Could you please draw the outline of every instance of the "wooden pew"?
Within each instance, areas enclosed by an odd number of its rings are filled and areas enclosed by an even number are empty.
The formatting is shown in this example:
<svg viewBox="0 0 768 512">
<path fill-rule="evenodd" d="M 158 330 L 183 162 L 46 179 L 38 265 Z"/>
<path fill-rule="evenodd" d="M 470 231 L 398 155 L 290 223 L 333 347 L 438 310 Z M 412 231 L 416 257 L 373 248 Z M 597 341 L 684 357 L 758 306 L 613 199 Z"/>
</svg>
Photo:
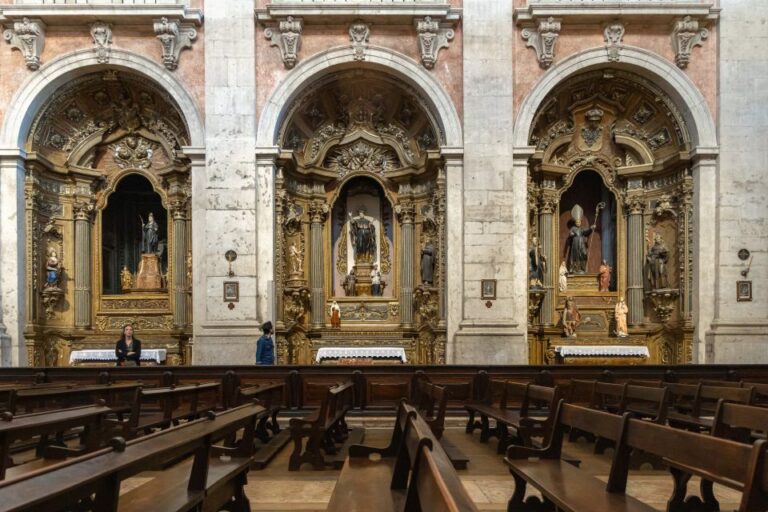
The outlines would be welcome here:
<svg viewBox="0 0 768 512">
<path fill-rule="evenodd" d="M 111 441 L 112 446 L 40 471 L 0 483 L 0 512 L 63 512 L 75 509 L 80 510 L 133 512 L 194 510 L 217 511 L 223 508 L 235 512 L 250 511 L 250 506 L 243 490 L 250 463 L 256 417 L 265 410 L 255 403 L 217 413 L 209 412 L 207 417 L 125 443 L 119 437 Z M 151 481 L 124 494 L 119 494 L 121 481 L 150 469 L 163 468 L 180 460 L 176 465 L 158 472 Z M 219 442 L 228 439 L 241 430 L 245 433 L 234 446 L 213 446 Z"/>
<path fill-rule="evenodd" d="M 710 432 L 713 425 L 714 411 L 719 400 L 749 405 L 754 401 L 755 391 L 752 387 L 747 388 L 703 385 L 698 384 L 689 409 L 687 407 L 669 411 L 667 415 L 667 421 L 672 426 L 698 432 Z M 682 385 L 668 386 L 673 397 L 677 391 Z M 690 395 L 690 390 L 686 393 Z"/>
<path fill-rule="evenodd" d="M 378 512 L 463 511 L 470 512 L 478 510 L 467 494 L 448 458 L 426 422 L 413 407 L 402 401 L 399 407 L 391 443 L 384 449 L 357 445 L 351 447 L 328 506 L 327 511 L 362 512 Z M 380 457 L 371 457 L 373 453 Z"/>
<path fill-rule="evenodd" d="M 490 437 L 497 437 L 499 441 L 497 451 L 502 454 L 507 446 L 513 443 L 530 446 L 532 436 L 547 436 L 551 430 L 554 409 L 559 398 L 559 387 L 547 387 L 529 383 L 524 384 L 512 381 L 504 381 L 501 396 L 498 407 L 493 405 L 490 394 L 484 402 L 467 402 L 464 407 L 470 415 L 465 431 L 471 434 L 477 427 L 481 428 L 480 442 L 487 442 Z M 519 408 L 511 406 L 515 396 L 522 398 Z M 515 435 L 511 436 L 509 432 L 509 426 L 515 430 Z M 490 424 L 491 418 L 497 425 L 491 429 Z M 476 413 L 482 419 L 479 423 L 475 421 Z"/>
<path fill-rule="evenodd" d="M 443 449 L 448 455 L 454 468 L 463 470 L 467 468 L 469 459 L 460 448 L 455 445 L 448 439 L 443 437 L 447 404 L 450 395 L 445 387 L 429 382 L 425 376 L 415 380 L 414 389 L 414 398 L 413 402 L 418 412 L 430 427 L 435 438 L 439 440 Z"/>
<path fill-rule="evenodd" d="M 128 382 L 116 384 L 90 385 L 55 384 L 49 385 L 38 385 L 17 389 L 13 392 L 7 409 L 15 414 L 19 412 L 30 412 L 42 410 L 57 410 L 77 406 L 92 404 L 100 400 L 117 412 L 126 411 L 136 389 L 142 385 L 138 382 Z"/>
<path fill-rule="evenodd" d="M 207 383 L 203 384 L 163 388 L 156 388 L 144 389 L 140 387 L 136 388 L 128 417 L 123 419 L 109 419 L 108 423 L 116 429 L 115 433 L 131 440 L 142 432 L 146 434 L 157 428 L 163 429 L 178 424 L 179 421 L 195 419 L 209 411 L 215 410 L 218 400 L 219 383 Z"/>
<path fill-rule="evenodd" d="M 19 440 L 27 440 L 37 437 L 37 453 L 39 457 L 59 458 L 93 451 L 101 446 L 104 419 L 113 410 L 101 404 L 54 411 L 48 411 L 14 416 L 9 412 L 5 412 L 0 415 L 0 479 L 5 478 L 7 469 L 13 465 L 10 453 L 11 442 Z M 81 443 L 78 448 L 69 448 L 62 444 L 63 433 L 74 428 L 82 428 Z M 53 445 L 49 437 L 54 437 L 57 445 Z"/>
<path fill-rule="evenodd" d="M 289 461 L 289 471 L 298 471 L 302 464 L 308 462 L 312 464 L 315 469 L 324 469 L 326 465 L 325 458 L 321 452 L 321 448 L 327 455 L 337 455 L 337 450 L 335 444 L 347 441 L 351 444 L 362 440 L 363 429 L 356 429 L 353 437 L 350 433 L 345 420 L 346 413 L 352 408 L 354 397 L 354 388 L 352 382 L 347 382 L 328 389 L 319 408 L 302 418 L 292 418 L 289 423 L 289 429 L 295 446 Z M 343 458 L 335 457 L 331 464 L 343 464 Z M 347 455 L 342 448 L 342 455 Z"/>
<path fill-rule="evenodd" d="M 243 388 L 237 386 L 234 392 L 234 399 L 237 404 L 242 404 L 255 402 L 264 407 L 265 411 L 259 418 L 256 427 L 255 436 L 262 444 L 254 455 L 252 462 L 252 469 L 263 469 L 274 458 L 290 439 L 290 430 L 281 430 L 277 420 L 277 416 L 282 406 L 285 384 L 281 382 L 247 387 Z"/>
</svg>

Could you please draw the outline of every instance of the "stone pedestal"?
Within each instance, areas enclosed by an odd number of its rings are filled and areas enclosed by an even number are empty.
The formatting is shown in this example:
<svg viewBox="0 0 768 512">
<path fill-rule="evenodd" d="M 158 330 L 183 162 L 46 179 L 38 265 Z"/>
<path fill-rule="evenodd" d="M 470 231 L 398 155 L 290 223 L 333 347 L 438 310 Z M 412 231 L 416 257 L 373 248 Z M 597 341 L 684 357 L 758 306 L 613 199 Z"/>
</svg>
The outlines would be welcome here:
<svg viewBox="0 0 768 512">
<path fill-rule="evenodd" d="M 146 254 L 142 254 L 136 278 L 136 283 L 131 292 L 141 291 L 154 291 L 162 289 L 162 278 L 160 270 L 160 263 L 158 255 L 150 252 Z"/>
<path fill-rule="evenodd" d="M 356 278 L 355 289 L 356 296 L 371 296 L 371 278 L 370 274 L 373 264 L 370 262 L 361 262 L 357 261 L 355 266 L 356 270 L 355 274 Z"/>
</svg>

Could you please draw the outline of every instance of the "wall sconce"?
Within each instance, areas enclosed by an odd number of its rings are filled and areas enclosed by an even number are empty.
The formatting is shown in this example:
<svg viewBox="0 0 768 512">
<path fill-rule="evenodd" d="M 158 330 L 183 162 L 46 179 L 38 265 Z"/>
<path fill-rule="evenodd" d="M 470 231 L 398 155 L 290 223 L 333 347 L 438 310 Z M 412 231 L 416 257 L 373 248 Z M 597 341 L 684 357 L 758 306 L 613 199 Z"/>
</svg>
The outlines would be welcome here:
<svg viewBox="0 0 768 512">
<path fill-rule="evenodd" d="M 226 260 L 227 260 L 229 264 L 228 277 L 234 277 L 234 272 L 232 269 L 232 262 L 236 260 L 237 258 L 237 253 L 233 250 L 227 250 L 224 256 Z"/>
</svg>

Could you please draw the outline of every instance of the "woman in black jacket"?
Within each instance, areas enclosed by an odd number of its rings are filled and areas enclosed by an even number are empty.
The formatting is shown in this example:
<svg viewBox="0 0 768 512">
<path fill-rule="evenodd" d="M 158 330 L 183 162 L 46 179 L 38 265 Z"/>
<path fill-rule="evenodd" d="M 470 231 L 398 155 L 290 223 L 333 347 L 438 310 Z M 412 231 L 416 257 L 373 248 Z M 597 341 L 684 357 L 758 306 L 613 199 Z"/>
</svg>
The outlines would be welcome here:
<svg viewBox="0 0 768 512">
<path fill-rule="evenodd" d="M 140 340 L 133 337 L 133 326 L 130 324 L 126 324 L 123 328 L 123 332 L 121 337 L 117 342 L 115 352 L 117 360 L 117 366 L 140 366 L 141 344 Z"/>
</svg>

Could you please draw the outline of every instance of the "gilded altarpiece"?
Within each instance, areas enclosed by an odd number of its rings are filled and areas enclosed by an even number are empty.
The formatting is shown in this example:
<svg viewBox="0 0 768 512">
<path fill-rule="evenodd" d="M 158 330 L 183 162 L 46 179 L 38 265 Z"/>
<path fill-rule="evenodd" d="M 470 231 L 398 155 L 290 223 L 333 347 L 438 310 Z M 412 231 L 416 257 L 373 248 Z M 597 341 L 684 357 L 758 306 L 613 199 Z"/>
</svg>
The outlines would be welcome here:
<svg viewBox="0 0 768 512">
<path fill-rule="evenodd" d="M 403 346 L 409 362 L 431 364 L 445 363 L 445 225 L 446 180 L 438 147 L 443 136 L 421 97 L 401 84 L 374 72 L 333 74 L 306 91 L 292 106 L 281 131 L 281 150 L 276 179 L 276 338 L 279 364 L 313 364 L 319 347 Z"/>
<path fill-rule="evenodd" d="M 183 364 L 191 359 L 191 251 L 190 195 L 189 162 L 180 149 L 189 142 L 185 122 L 170 96 L 148 81 L 126 73 L 109 70 L 80 77 L 60 88 L 38 111 L 28 137 L 25 184 L 27 265 L 26 269 L 27 321 L 25 336 L 30 366 L 67 366 L 73 349 L 112 349 L 125 323 L 132 323 L 145 348 L 167 348 L 167 364 Z M 139 290 L 136 285 L 142 249 L 142 227 L 151 211 L 157 220 L 160 239 L 151 257 L 158 262 L 159 285 Z"/>
<path fill-rule="evenodd" d="M 536 364 L 564 362 L 557 354 L 557 347 L 576 345 L 647 346 L 649 357 L 586 358 L 589 363 L 648 363 L 671 364 L 692 361 L 692 289 L 693 266 L 692 241 L 693 223 L 692 200 L 694 177 L 691 172 L 690 138 L 682 115 L 672 100 L 652 83 L 633 74 L 617 70 L 599 70 L 580 75 L 557 87 L 542 103 L 533 121 L 530 142 L 536 149 L 530 161 L 528 183 L 530 285 L 529 294 L 529 336 L 530 362 Z M 617 322 L 616 304 L 623 297 L 626 302 L 627 333 Z M 564 313 L 567 299 L 577 306 L 578 314 Z M 542 273 L 536 263 L 538 253 L 547 261 Z M 565 324 L 577 317 L 575 331 Z"/>
</svg>

